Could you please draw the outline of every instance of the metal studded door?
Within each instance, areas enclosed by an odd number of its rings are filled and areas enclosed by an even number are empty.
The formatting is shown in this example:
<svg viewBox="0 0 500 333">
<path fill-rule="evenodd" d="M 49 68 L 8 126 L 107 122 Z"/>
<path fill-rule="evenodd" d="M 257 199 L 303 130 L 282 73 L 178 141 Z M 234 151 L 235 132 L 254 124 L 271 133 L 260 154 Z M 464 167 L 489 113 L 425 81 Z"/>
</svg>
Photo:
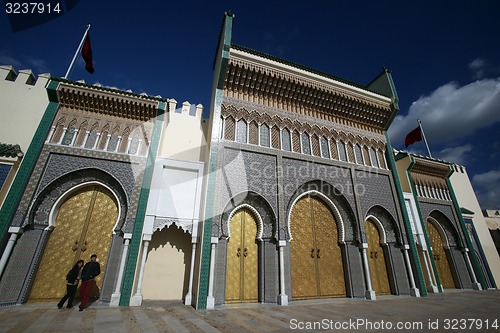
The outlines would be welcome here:
<svg viewBox="0 0 500 333">
<path fill-rule="evenodd" d="M 432 248 L 432 252 L 434 260 L 437 270 L 439 278 L 441 283 L 444 288 L 456 288 L 453 278 L 449 263 L 446 255 L 444 247 L 444 243 L 439 232 L 434 224 L 430 222 L 427 222 L 427 227 L 428 235 Z"/>
<path fill-rule="evenodd" d="M 225 299 L 227 303 L 248 302 L 258 302 L 258 245 L 256 240 L 257 230 L 257 224 L 251 213 L 246 209 L 241 209 L 233 215 L 230 224 L 231 237 L 228 241 L 227 252 L 226 281 L 226 292 Z"/>
<path fill-rule="evenodd" d="M 380 235 L 378 229 L 372 221 L 366 221 L 365 228 L 368 240 L 368 247 L 367 251 L 369 262 L 373 290 L 378 294 L 390 294 L 390 287 L 384 253 L 380 241 Z"/>
<path fill-rule="evenodd" d="M 293 238 L 290 244 L 292 276 L 292 298 L 297 299 L 302 299 L 323 297 L 346 296 L 343 266 L 341 252 L 338 242 L 338 233 L 335 221 L 329 209 L 319 200 L 313 197 L 305 197 L 297 202 L 292 210 L 290 225 Z"/>
<path fill-rule="evenodd" d="M 90 258 L 91 254 L 96 253 L 101 266 L 101 273 L 96 279 L 97 288 L 101 289 L 105 266 L 107 261 L 111 242 L 112 232 L 118 216 L 118 209 L 112 194 L 106 188 L 99 186 L 89 186 L 76 191 L 62 204 L 57 215 L 55 227 L 51 234 L 44 252 L 31 292 L 29 300 L 34 301 L 54 300 L 60 298 L 65 294 L 66 288 L 65 275 L 78 259 L 83 259 L 86 263 Z"/>
</svg>

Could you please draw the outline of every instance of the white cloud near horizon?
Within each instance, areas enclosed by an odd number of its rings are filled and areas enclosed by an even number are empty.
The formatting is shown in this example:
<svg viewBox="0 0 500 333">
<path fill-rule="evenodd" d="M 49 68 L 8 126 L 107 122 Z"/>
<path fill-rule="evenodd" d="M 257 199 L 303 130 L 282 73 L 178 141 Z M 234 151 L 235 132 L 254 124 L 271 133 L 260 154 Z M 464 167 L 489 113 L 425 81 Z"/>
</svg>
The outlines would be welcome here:
<svg viewBox="0 0 500 333">
<path fill-rule="evenodd" d="M 476 195 L 482 209 L 500 209 L 500 187 L 497 185 L 500 184 L 500 168 L 496 170 L 491 170 L 487 172 L 481 174 L 477 174 L 473 176 L 472 183 L 475 189 Z"/>
<path fill-rule="evenodd" d="M 442 150 L 433 156 L 446 161 L 462 165 L 465 165 L 468 159 L 468 155 L 467 154 L 471 152 L 474 147 L 470 144 L 467 144 L 459 146 L 453 147 L 448 147 Z"/>
<path fill-rule="evenodd" d="M 30 69 L 36 74 L 51 73 L 50 68 L 45 60 L 37 58 L 26 57 L 22 57 L 21 59 L 13 57 L 5 53 L 0 53 L 0 66 L 6 66 L 11 65 L 17 73 L 20 70 Z"/>
<path fill-rule="evenodd" d="M 475 79 L 480 79 L 484 77 L 486 73 L 488 66 L 487 62 L 484 59 L 480 58 L 475 58 L 469 65 L 469 69 L 472 71 L 474 80 Z"/>
<path fill-rule="evenodd" d="M 421 97 L 411 105 L 408 114 L 404 116 L 396 116 L 389 130 L 389 135 L 395 147 L 402 146 L 406 135 L 418 125 L 417 119 L 420 119 L 429 145 L 436 144 L 448 144 L 472 134 L 478 130 L 500 122 L 500 78 L 479 80 L 460 87 L 456 82 L 450 82 L 438 88 L 429 95 Z"/>
</svg>

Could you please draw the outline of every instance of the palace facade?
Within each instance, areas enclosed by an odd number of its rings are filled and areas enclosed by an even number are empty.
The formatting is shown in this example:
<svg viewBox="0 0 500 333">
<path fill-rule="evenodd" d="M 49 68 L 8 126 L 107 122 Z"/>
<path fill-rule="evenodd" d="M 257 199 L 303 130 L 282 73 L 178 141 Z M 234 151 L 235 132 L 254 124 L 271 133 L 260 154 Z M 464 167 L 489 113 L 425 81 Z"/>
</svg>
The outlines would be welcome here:
<svg viewBox="0 0 500 333">
<path fill-rule="evenodd" d="M 0 304 L 5 305 L 36 301 L 53 301 L 64 294 L 64 275 L 75 261 L 97 253 L 102 269 L 94 295 L 100 302 L 112 305 L 140 305 L 145 300 L 180 300 L 199 309 L 210 309 L 223 304 L 249 302 L 288 304 L 296 300 L 337 297 L 376 299 L 377 295 L 391 294 L 418 297 L 450 288 L 494 289 L 498 264 L 488 265 L 493 258 L 482 250 L 483 239 L 476 236 L 474 223 L 467 225 L 450 181 L 451 164 L 393 151 L 387 131 L 398 110 L 398 99 L 391 73 L 385 69 L 368 85 L 358 84 L 231 43 L 233 16 L 226 13 L 217 51 L 209 119 L 202 119 L 203 106 L 121 90 L 46 76 L 42 88 L 46 101 L 35 101 L 40 114 L 36 128 L 27 133 L 30 143 L 9 182 L 1 212 Z M 6 113 L 6 97 L 2 101 L 1 112 Z"/>
</svg>

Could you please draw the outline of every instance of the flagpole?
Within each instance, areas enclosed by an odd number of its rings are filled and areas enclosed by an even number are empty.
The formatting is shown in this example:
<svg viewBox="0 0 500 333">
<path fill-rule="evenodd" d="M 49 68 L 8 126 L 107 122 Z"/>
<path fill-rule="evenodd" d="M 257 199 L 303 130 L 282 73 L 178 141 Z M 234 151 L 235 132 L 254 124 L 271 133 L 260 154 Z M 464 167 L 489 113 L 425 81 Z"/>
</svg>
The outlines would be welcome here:
<svg viewBox="0 0 500 333">
<path fill-rule="evenodd" d="M 431 153 L 429 147 L 429 146 L 426 139 L 424 131 L 422 127 L 421 121 L 418 119 L 417 119 L 422 135 L 423 138 L 429 154 L 429 157 L 433 158 L 432 157 Z"/>
<path fill-rule="evenodd" d="M 68 69 L 64 77 L 62 78 L 67 79 L 68 79 L 69 75 L 72 70 L 77 57 L 82 48 L 84 41 L 91 27 L 91 25 L 89 22 L 79 45 L 70 64 Z"/>
</svg>

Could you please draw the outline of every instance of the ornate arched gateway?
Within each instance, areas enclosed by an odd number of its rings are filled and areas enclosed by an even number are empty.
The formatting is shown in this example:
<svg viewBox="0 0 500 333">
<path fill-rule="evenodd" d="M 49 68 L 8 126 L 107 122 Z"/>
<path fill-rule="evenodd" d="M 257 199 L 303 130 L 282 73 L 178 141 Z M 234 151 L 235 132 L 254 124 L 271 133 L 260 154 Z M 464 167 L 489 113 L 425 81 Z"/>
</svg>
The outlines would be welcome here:
<svg viewBox="0 0 500 333">
<path fill-rule="evenodd" d="M 292 209 L 290 219 L 290 230 L 292 238 L 290 244 L 292 287 L 292 299 L 301 299 L 325 297 L 346 297 L 346 288 L 344 278 L 344 271 L 341 251 L 339 243 L 337 222 L 329 208 L 319 196 L 308 193 L 298 199 Z"/>
<path fill-rule="evenodd" d="M 449 262 L 446 253 L 445 249 L 446 239 L 443 237 L 446 237 L 443 231 L 440 232 L 438 228 L 441 228 L 437 222 L 430 218 L 427 221 L 427 230 L 429 238 L 432 248 L 432 252 L 433 256 L 440 282 L 444 288 L 456 288 Z"/>
<path fill-rule="evenodd" d="M 230 220 L 229 227 L 229 234 L 227 250 L 226 284 L 225 299 L 227 303 L 244 302 L 257 302 L 259 294 L 258 289 L 258 254 L 257 231 L 257 224 L 254 213 L 250 210 L 250 206 L 244 206 L 235 211 Z"/>
<path fill-rule="evenodd" d="M 109 253 L 113 230 L 117 222 L 119 212 L 116 199 L 109 189 L 101 184 L 95 183 L 75 189 L 66 196 L 61 205 L 53 210 L 53 214 L 56 216 L 52 231 L 44 251 L 29 298 L 30 301 L 36 301 L 61 298 L 65 292 L 65 275 L 77 260 L 81 259 L 88 261 L 91 254 L 96 253 L 101 266 L 101 272 L 104 273 Z M 97 292 L 102 289 L 103 273 L 96 278 Z"/>
</svg>

